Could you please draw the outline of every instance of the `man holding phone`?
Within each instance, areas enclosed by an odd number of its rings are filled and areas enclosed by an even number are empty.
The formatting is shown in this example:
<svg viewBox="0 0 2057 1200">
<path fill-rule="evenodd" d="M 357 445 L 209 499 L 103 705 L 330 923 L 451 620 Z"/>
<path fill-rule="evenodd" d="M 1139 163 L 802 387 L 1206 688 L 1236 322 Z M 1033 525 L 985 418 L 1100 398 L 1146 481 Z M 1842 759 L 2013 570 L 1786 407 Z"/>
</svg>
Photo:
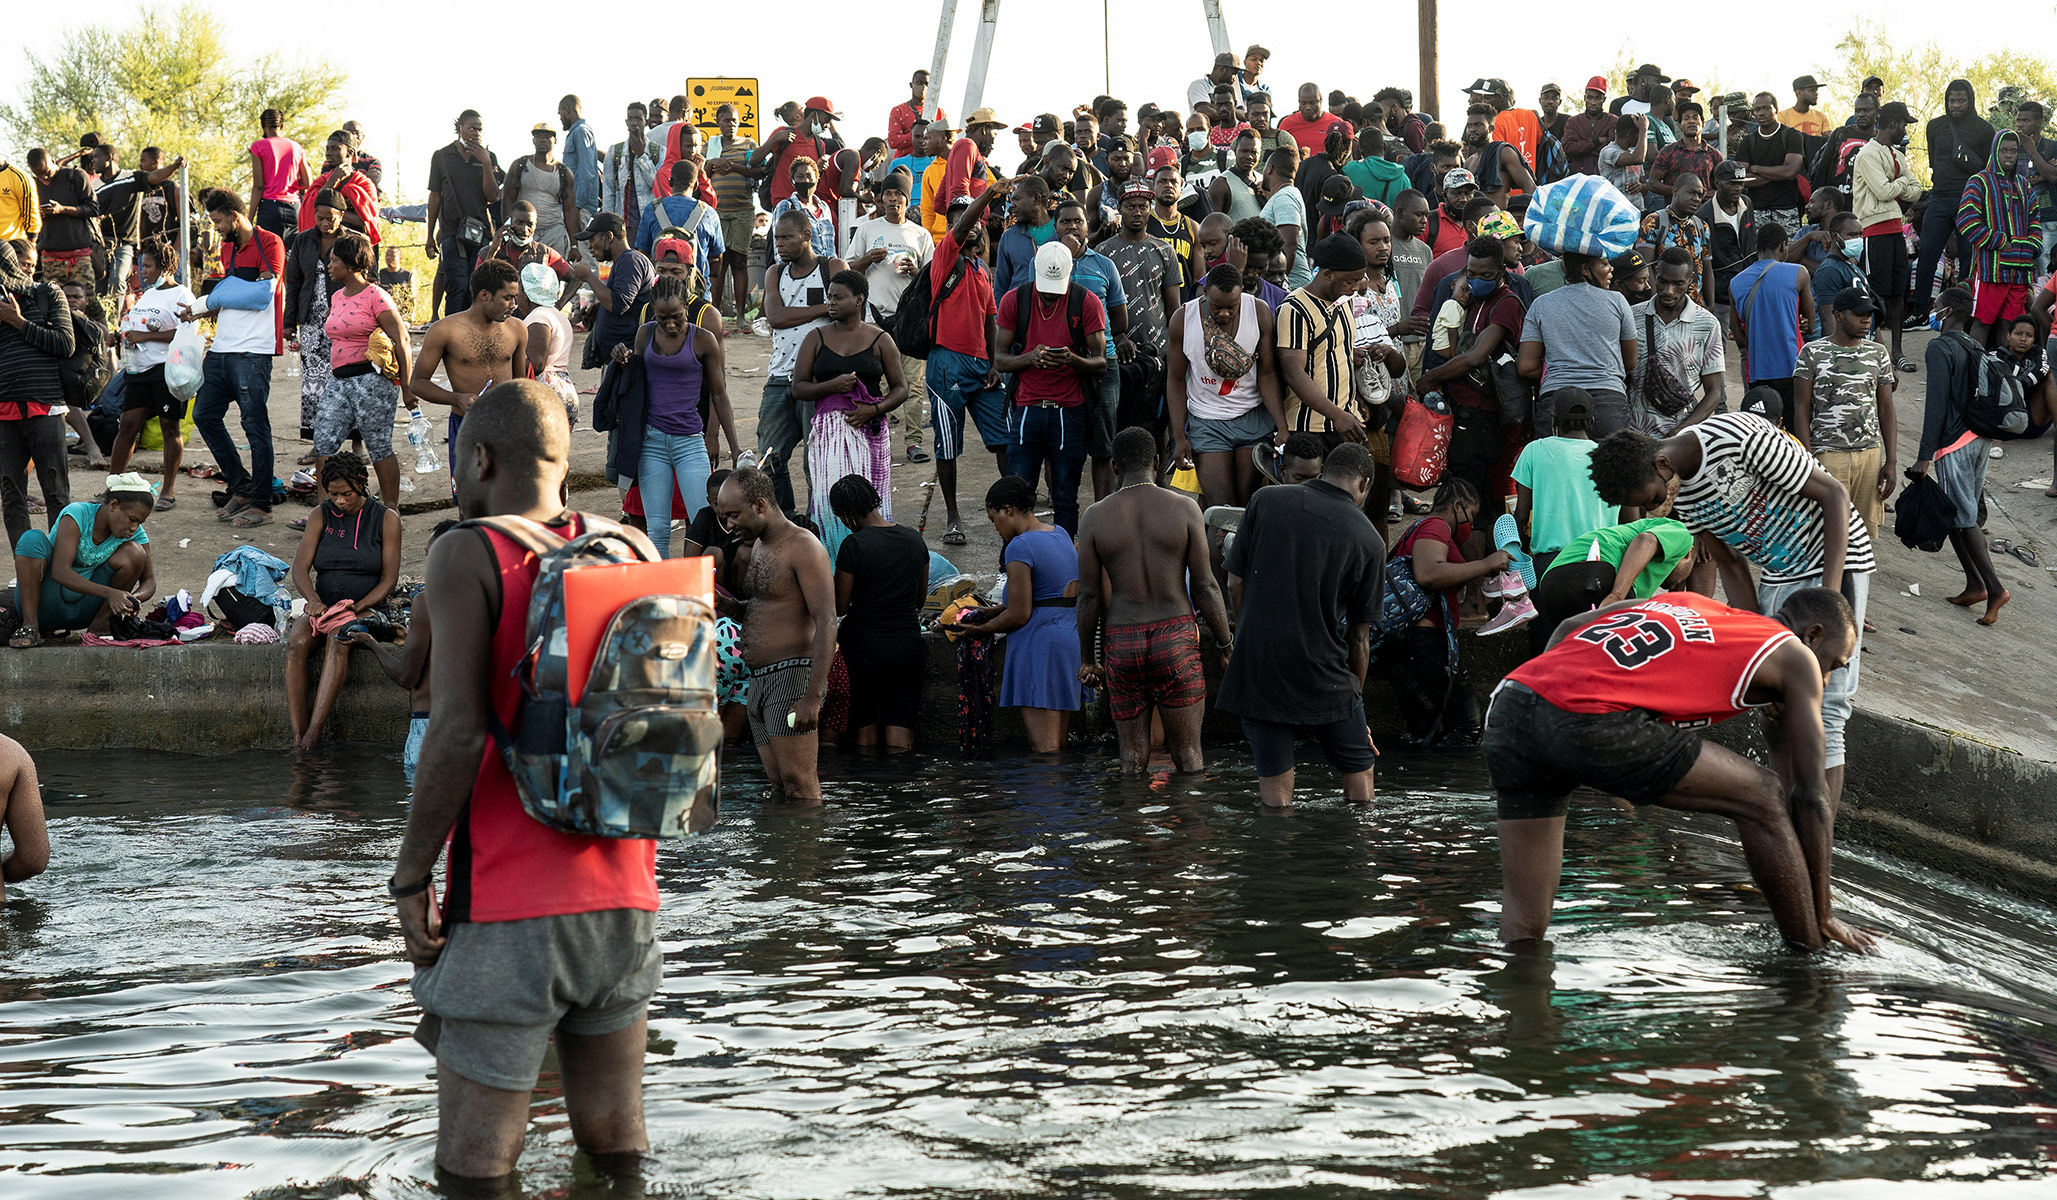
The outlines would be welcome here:
<svg viewBox="0 0 2057 1200">
<path fill-rule="evenodd" d="M 1063 241 L 1053 240 L 1036 250 L 1032 282 L 1009 291 L 999 302 L 993 364 L 999 371 L 1011 373 L 1015 399 L 1010 411 L 1007 472 L 1035 485 L 1050 464 L 1051 501 L 1057 525 L 1075 537 L 1078 520 L 1077 492 L 1087 451 L 1085 391 L 1088 379 L 1097 390 L 1099 375 L 1109 367 L 1105 351 L 1107 316 L 1104 304 L 1091 291 L 1072 282 L 1073 257 Z"/>
<path fill-rule="evenodd" d="M 467 109 L 455 121 L 456 140 L 437 151 L 431 162 L 426 215 L 425 251 L 431 259 L 441 257 L 446 314 L 456 314 L 470 307 L 471 300 L 470 277 L 480 249 L 493 239 L 502 172 L 494 154 L 482 145 L 482 119 L 476 111 Z"/>
</svg>

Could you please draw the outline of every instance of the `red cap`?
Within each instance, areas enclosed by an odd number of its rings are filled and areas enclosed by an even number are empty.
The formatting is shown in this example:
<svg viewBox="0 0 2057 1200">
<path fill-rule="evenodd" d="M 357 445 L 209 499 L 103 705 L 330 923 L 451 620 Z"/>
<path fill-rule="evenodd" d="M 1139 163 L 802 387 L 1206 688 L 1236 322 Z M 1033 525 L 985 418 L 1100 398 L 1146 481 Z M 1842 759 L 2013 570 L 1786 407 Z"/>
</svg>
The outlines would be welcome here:
<svg viewBox="0 0 2057 1200">
<path fill-rule="evenodd" d="M 1166 166 L 1175 166 L 1178 162 L 1178 153 L 1174 148 L 1160 146 L 1151 149 L 1147 158 L 1147 169 L 1152 174 Z"/>
<path fill-rule="evenodd" d="M 834 116 L 841 116 L 832 102 L 824 96 L 817 95 L 809 98 L 805 101 L 805 108 L 824 112 Z"/>
<path fill-rule="evenodd" d="M 1607 84 L 1604 76 L 1596 75 L 1589 79 L 1584 90 L 1605 92 Z"/>
<path fill-rule="evenodd" d="M 1672 84 L 1673 93 L 1681 95 L 1697 93 L 1701 89 L 1689 80 L 1679 79 Z"/>
<path fill-rule="evenodd" d="M 653 257 L 660 262 L 669 254 L 675 254 L 681 262 L 691 265 L 696 263 L 696 253 L 691 242 L 675 238 L 666 237 L 657 239 L 653 248 Z"/>
</svg>

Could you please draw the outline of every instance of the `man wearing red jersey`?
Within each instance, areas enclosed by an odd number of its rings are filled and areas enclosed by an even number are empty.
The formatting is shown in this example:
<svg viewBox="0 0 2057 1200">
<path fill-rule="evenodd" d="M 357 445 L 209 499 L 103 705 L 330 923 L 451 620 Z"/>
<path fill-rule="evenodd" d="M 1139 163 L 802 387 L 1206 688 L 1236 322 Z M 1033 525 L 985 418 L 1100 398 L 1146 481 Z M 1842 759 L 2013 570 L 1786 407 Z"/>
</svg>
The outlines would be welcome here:
<svg viewBox="0 0 2057 1200">
<path fill-rule="evenodd" d="M 1825 739 L 1821 713 L 1824 680 L 1854 654 L 1857 625 L 1842 595 L 1817 586 L 1790 594 L 1774 619 L 1728 607 L 1698 594 L 1676 591 L 1610 605 L 1563 621 L 1543 654 L 1511 672 L 1494 695 L 1482 747 L 1496 789 L 1503 870 L 1502 941 L 1512 943 L 1544 937 L 1561 871 L 1567 794 L 1581 784 L 1641 805 L 1717 813 L 1734 819 L 1751 873 L 1787 942 L 1814 951 L 1833 940 L 1862 951 L 1877 935 L 1844 924 L 1833 915 L 1830 882 L 1834 824 L 1824 773 Z M 1766 709 L 1775 772 L 1698 736 L 1694 730 L 1756 708 Z"/>
<path fill-rule="evenodd" d="M 499 1179 L 513 1172 L 528 1121 L 530 1098 L 549 1042 L 555 1041 L 574 1142 L 598 1162 L 628 1162 L 647 1151 L 640 1089 L 648 1003 L 661 977 L 662 957 L 653 932 L 658 901 L 654 841 L 587 837 L 559 832 L 528 816 L 488 726 L 519 724 L 519 686 L 511 671 L 526 651 L 526 619 L 540 548 L 612 524 L 562 507 L 570 435 L 561 399 L 541 382 L 517 380 L 490 388 L 468 409 L 451 458 L 459 510 L 466 519 L 500 518 L 493 528 L 464 526 L 435 541 L 428 560 L 430 611 L 436 633 L 431 710 L 406 831 L 390 886 L 424 1018 L 415 1035 L 437 1058 L 439 1120 L 436 1163 L 442 1172 L 470 1179 Z M 448 864 L 440 904 L 430 874 L 448 845 Z M 655 558 L 641 531 L 619 530 Z"/>
</svg>

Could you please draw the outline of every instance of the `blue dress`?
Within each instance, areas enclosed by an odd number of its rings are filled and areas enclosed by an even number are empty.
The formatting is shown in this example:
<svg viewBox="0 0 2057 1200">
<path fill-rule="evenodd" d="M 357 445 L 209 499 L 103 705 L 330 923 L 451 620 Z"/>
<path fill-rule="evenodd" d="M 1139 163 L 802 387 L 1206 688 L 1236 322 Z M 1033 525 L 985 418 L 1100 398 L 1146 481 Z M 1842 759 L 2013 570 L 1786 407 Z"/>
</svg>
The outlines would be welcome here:
<svg viewBox="0 0 2057 1200">
<path fill-rule="evenodd" d="M 1003 707 L 1029 707 L 1072 712 L 1080 709 L 1081 691 L 1078 676 L 1081 658 L 1074 605 L 1036 607 L 1026 625 L 1006 635 L 1004 667 L 997 703 Z M 1062 598 L 1078 577 L 1076 551 L 1070 537 L 1061 530 L 1027 532 L 1012 539 L 1003 556 L 1004 563 L 1027 563 L 1031 569 L 1033 599 L 1040 601 Z"/>
</svg>

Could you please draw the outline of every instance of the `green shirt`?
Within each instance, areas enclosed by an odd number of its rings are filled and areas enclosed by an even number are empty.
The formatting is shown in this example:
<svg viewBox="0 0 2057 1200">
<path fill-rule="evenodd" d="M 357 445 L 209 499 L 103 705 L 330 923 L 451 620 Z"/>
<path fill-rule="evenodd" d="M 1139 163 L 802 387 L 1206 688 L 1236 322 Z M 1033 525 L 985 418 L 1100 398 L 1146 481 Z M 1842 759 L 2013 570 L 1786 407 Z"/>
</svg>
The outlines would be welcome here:
<svg viewBox="0 0 2057 1200">
<path fill-rule="evenodd" d="M 1641 533 L 1651 533 L 1659 543 L 1658 553 L 1633 582 L 1632 591 L 1634 598 L 1645 599 L 1659 593 L 1668 578 L 1693 548 L 1693 535 L 1683 523 L 1669 518 L 1649 518 L 1629 523 L 1606 527 L 1576 537 L 1567 542 L 1550 569 L 1554 571 L 1570 563 L 1601 561 L 1618 568 L 1630 543 Z"/>
<path fill-rule="evenodd" d="M 1512 471 L 1512 479 L 1531 491 L 1531 509 L 1529 547 L 1533 554 L 1556 552 L 1577 535 L 1614 522 L 1618 510 L 1602 501 L 1589 475 L 1591 456 L 1596 444 L 1589 438 L 1551 437 L 1537 440 L 1524 447 Z"/>
</svg>

